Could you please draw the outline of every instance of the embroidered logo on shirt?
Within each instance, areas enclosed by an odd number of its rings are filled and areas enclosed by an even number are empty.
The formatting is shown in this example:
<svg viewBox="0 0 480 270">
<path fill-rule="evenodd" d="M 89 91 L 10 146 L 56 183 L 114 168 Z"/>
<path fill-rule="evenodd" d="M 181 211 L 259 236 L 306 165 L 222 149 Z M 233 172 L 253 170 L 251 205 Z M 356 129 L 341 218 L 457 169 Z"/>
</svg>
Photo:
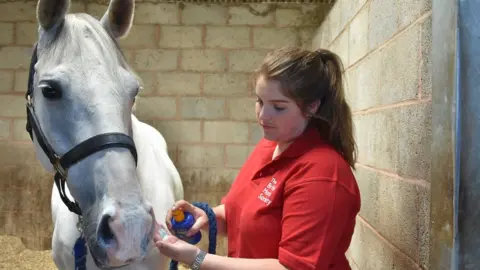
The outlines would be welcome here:
<svg viewBox="0 0 480 270">
<path fill-rule="evenodd" d="M 272 178 L 270 182 L 268 184 L 262 191 L 259 195 L 258 198 L 268 206 L 272 202 L 270 198 L 270 197 L 272 193 L 276 188 L 277 180 L 274 178 Z"/>
</svg>

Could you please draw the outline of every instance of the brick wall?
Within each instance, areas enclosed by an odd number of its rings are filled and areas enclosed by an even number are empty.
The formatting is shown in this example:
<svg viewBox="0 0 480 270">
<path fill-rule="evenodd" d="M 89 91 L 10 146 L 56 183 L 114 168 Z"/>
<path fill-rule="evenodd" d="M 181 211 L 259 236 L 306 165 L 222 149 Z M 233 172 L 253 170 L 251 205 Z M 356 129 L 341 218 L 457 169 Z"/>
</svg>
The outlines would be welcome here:
<svg viewBox="0 0 480 270">
<path fill-rule="evenodd" d="M 152 125 L 162 133 L 169 144 L 170 154 L 181 174 L 187 199 L 193 201 L 204 201 L 217 205 L 260 135 L 255 123 L 253 88 L 251 73 L 257 66 L 268 50 L 285 45 L 309 45 L 315 29 L 326 12 L 325 5 L 282 5 L 270 11 L 268 5 L 258 4 L 251 5 L 253 12 L 243 5 L 150 3 L 136 1 L 136 10 L 134 24 L 130 36 L 120 43 L 130 63 L 144 81 L 145 87 L 137 106 L 137 114 L 140 119 Z M 50 248 L 51 223 L 50 214 L 50 194 L 53 181 L 52 176 L 45 173 L 36 161 L 31 143 L 25 129 L 25 111 L 23 94 L 26 89 L 27 73 L 32 44 L 36 41 L 35 1 L 0 3 L 0 184 L 0 234 L 10 234 L 20 236 L 29 248 Z M 106 11 L 107 3 L 74 1 L 70 12 L 85 12 L 98 17 Z M 220 253 L 224 252 L 223 242 L 218 249 Z"/>
<path fill-rule="evenodd" d="M 323 47 L 329 48 L 340 55 L 345 64 L 347 79 L 347 95 L 354 112 L 359 157 L 356 174 L 362 194 L 362 208 L 348 255 L 355 269 L 407 269 L 428 268 L 428 233 L 429 219 L 431 111 L 431 68 L 429 59 L 431 44 L 431 0 L 400 1 L 392 0 L 360 0 L 354 1 L 338 0 L 318 30 L 312 44 L 314 48 Z"/>
</svg>

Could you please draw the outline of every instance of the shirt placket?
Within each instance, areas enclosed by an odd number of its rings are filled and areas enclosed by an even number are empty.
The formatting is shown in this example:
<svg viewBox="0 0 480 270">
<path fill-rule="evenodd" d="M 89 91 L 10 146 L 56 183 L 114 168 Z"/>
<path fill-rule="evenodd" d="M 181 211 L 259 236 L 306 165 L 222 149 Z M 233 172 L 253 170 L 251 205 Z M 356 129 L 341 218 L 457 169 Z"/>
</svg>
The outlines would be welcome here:
<svg viewBox="0 0 480 270">
<path fill-rule="evenodd" d="M 272 160 L 259 169 L 254 175 L 252 180 L 254 180 L 270 176 L 274 174 L 276 170 L 276 165 L 278 164 L 278 160 Z"/>
</svg>

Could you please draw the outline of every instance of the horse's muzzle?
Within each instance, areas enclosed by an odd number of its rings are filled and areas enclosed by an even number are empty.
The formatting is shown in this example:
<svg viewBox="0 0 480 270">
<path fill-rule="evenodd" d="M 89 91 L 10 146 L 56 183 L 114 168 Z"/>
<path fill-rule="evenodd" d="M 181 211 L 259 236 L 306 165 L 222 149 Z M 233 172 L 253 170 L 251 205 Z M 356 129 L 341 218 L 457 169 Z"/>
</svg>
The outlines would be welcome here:
<svg viewBox="0 0 480 270">
<path fill-rule="evenodd" d="M 153 237 L 153 233 L 155 225 L 155 219 L 151 206 L 146 209 L 144 207 L 117 209 L 112 213 L 104 213 L 101 218 L 97 226 L 96 234 L 97 242 L 97 252 L 102 255 L 99 256 L 98 266 L 104 268 L 119 267 L 139 261 L 143 260 L 148 253 L 149 244 Z"/>
</svg>

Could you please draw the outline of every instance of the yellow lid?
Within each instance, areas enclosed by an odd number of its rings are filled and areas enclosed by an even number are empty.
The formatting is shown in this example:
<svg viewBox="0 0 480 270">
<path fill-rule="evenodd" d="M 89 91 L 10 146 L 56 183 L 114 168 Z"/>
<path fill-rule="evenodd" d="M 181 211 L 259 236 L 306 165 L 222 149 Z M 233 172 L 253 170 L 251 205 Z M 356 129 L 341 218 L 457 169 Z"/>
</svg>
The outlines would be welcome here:
<svg viewBox="0 0 480 270">
<path fill-rule="evenodd" d="M 174 210 L 172 214 L 176 222 L 180 222 L 184 220 L 185 217 L 183 211 L 180 209 Z"/>
</svg>

